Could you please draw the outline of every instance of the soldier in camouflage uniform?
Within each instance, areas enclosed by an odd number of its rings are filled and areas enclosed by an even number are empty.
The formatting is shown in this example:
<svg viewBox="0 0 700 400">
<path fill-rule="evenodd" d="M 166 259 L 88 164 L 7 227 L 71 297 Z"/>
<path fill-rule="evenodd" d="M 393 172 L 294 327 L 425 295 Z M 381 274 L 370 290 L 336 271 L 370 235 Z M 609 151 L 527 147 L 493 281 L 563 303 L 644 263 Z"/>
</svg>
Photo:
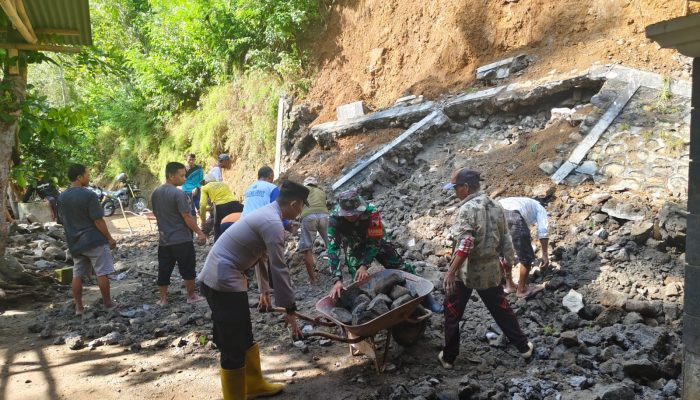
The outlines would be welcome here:
<svg viewBox="0 0 700 400">
<path fill-rule="evenodd" d="M 340 256 L 341 250 L 345 249 L 345 263 L 351 276 L 356 281 L 361 281 L 368 277 L 368 268 L 375 259 L 387 269 L 399 269 L 415 274 L 414 266 L 403 260 L 394 247 L 389 241 L 378 210 L 372 203 L 367 203 L 354 189 L 338 194 L 338 205 L 330 212 L 328 230 L 329 244 L 327 250 L 331 273 L 335 279 L 335 283 L 331 290 L 330 295 L 334 298 L 339 296 L 344 287 L 342 283 L 342 271 L 340 267 Z M 442 306 L 434 300 L 432 296 L 428 294 L 423 304 L 434 312 L 442 312 Z"/>
<path fill-rule="evenodd" d="M 448 270 L 444 277 L 445 296 L 445 346 L 437 357 L 445 369 L 451 369 L 459 351 L 460 337 L 459 324 L 473 290 L 477 291 L 483 302 L 502 331 L 515 346 L 524 358 L 529 358 L 533 351 L 533 346 L 521 329 L 516 316 L 510 307 L 501 287 L 502 276 L 499 259 L 501 253 L 512 265 L 515 261 L 515 255 L 502 207 L 480 191 L 480 173 L 466 169 L 460 169 L 453 174 L 451 182 L 445 185 L 444 190 L 454 189 L 458 198 L 462 200 L 451 233 L 456 242 L 453 257 Z"/>
<path fill-rule="evenodd" d="M 331 292 L 332 296 L 339 295 L 342 288 L 342 271 L 340 267 L 340 252 L 345 249 L 345 263 L 352 278 L 357 281 L 365 279 L 368 275 L 367 271 L 371 263 L 375 259 L 388 269 L 402 269 L 410 273 L 415 273 L 413 266 L 403 261 L 392 244 L 388 240 L 380 215 L 374 204 L 368 203 L 353 189 L 339 194 L 338 199 L 339 204 L 331 211 L 327 230 L 330 241 L 327 250 L 331 272 L 336 282 Z"/>
</svg>

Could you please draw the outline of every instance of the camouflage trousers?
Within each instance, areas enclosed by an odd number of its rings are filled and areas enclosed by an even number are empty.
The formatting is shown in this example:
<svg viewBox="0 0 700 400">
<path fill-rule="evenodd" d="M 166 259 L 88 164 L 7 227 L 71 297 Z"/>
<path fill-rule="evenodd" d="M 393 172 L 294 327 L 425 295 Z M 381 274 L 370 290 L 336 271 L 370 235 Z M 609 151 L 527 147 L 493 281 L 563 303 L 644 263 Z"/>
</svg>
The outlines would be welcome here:
<svg viewBox="0 0 700 400">
<path fill-rule="evenodd" d="M 375 257 L 375 260 L 388 269 L 399 269 L 410 273 L 415 274 L 415 269 L 412 264 L 403 260 L 392 243 L 382 240 L 380 244 L 378 253 Z M 345 261 L 348 271 L 353 279 L 354 279 L 357 270 L 362 264 L 364 260 L 363 254 L 351 244 L 346 249 Z"/>
</svg>

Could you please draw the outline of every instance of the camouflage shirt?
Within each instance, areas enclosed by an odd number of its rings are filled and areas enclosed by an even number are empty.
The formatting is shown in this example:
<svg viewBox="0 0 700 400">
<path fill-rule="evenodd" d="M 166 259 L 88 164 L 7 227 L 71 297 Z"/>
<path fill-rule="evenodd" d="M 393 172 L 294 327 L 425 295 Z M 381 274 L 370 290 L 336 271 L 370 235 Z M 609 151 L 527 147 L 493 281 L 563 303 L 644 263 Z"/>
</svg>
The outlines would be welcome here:
<svg viewBox="0 0 700 400">
<path fill-rule="evenodd" d="M 467 257 L 464 263 L 457 271 L 456 278 L 464 283 L 467 287 L 477 289 L 485 289 L 497 286 L 501 283 L 502 275 L 499 263 L 499 255 L 503 254 L 511 265 L 515 265 L 515 256 L 511 238 L 508 231 L 503 208 L 481 191 L 464 198 L 460 206 L 454 223 L 451 229 L 451 235 L 456 245 L 456 253 Z"/>
<path fill-rule="evenodd" d="M 352 222 L 338 215 L 338 205 L 332 210 L 329 216 L 328 234 L 329 240 L 327 251 L 331 273 L 336 277 L 343 277 L 340 268 L 340 254 L 344 247 L 346 251 L 346 263 L 350 272 L 353 276 L 356 269 L 362 265 L 370 266 L 372 261 L 377 256 L 386 233 L 381 220 L 380 214 L 372 203 L 368 203 L 366 209 L 356 221 Z"/>
</svg>

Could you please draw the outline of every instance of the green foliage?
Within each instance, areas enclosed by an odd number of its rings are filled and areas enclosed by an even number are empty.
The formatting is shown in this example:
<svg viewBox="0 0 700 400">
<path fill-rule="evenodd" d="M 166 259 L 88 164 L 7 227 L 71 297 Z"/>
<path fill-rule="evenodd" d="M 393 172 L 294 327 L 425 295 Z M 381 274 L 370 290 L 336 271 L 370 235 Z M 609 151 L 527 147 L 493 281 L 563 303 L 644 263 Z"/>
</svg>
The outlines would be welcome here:
<svg viewBox="0 0 700 400">
<path fill-rule="evenodd" d="M 93 142 L 90 133 L 82 129 L 81 122 L 84 118 L 83 112 L 67 107 L 54 107 L 49 104 L 46 97 L 39 94 L 30 88 L 27 94 L 27 98 L 21 107 L 18 138 L 19 139 L 21 164 L 12 168 L 12 177 L 22 188 L 28 183 L 42 178 L 52 180 L 58 184 L 67 184 L 65 173 L 70 163 L 75 162 L 90 164 L 94 161 L 93 154 L 83 151 Z"/>
<path fill-rule="evenodd" d="M 185 152 L 193 150 L 202 160 L 222 152 L 228 152 L 245 167 L 270 162 L 274 150 L 274 136 L 277 99 L 282 92 L 300 97 L 308 90 L 310 79 L 304 68 L 306 58 L 299 46 L 323 20 L 322 0 L 92 0 L 90 8 L 94 46 L 84 48 L 80 54 L 53 56 L 49 59 L 38 52 L 20 52 L 32 62 L 51 61 L 58 66 L 52 69 L 43 64 L 31 67 L 29 75 L 38 74 L 43 78 L 34 80 L 38 91 L 51 95 L 28 105 L 23 138 L 23 165 L 15 169 L 18 177 L 46 173 L 48 164 L 61 165 L 56 155 L 63 154 L 63 160 L 101 161 L 93 165 L 109 179 L 123 170 L 134 178 L 147 172 L 158 177 L 166 161 L 181 160 Z M 11 100 L 0 98 L 0 103 Z"/>
</svg>

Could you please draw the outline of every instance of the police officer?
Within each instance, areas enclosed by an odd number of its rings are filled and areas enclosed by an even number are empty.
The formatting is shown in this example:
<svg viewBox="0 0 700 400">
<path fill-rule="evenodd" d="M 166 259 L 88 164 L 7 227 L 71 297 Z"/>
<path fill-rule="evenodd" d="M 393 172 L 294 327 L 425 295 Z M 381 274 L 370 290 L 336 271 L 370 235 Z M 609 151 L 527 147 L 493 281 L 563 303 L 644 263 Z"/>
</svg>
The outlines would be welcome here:
<svg viewBox="0 0 700 400">
<path fill-rule="evenodd" d="M 295 219 L 303 210 L 309 191 L 306 187 L 291 181 L 285 181 L 275 201 L 252 212 L 226 230 L 212 248 L 197 279 L 201 284 L 201 290 L 212 311 L 214 341 L 221 352 L 221 383 L 225 400 L 253 398 L 278 394 L 282 389 L 282 385 L 269 383 L 262 377 L 259 348 L 254 341 L 248 304 L 246 271 L 255 267 L 261 293 L 261 308 L 269 308 L 269 278 L 274 284 L 276 305 L 286 309 L 285 321 L 291 328 L 293 338 L 302 336 L 295 318 L 296 304 L 290 276 L 284 257 L 284 230 L 282 219 Z M 257 261 L 267 253 L 269 260 L 269 272 Z"/>
</svg>

